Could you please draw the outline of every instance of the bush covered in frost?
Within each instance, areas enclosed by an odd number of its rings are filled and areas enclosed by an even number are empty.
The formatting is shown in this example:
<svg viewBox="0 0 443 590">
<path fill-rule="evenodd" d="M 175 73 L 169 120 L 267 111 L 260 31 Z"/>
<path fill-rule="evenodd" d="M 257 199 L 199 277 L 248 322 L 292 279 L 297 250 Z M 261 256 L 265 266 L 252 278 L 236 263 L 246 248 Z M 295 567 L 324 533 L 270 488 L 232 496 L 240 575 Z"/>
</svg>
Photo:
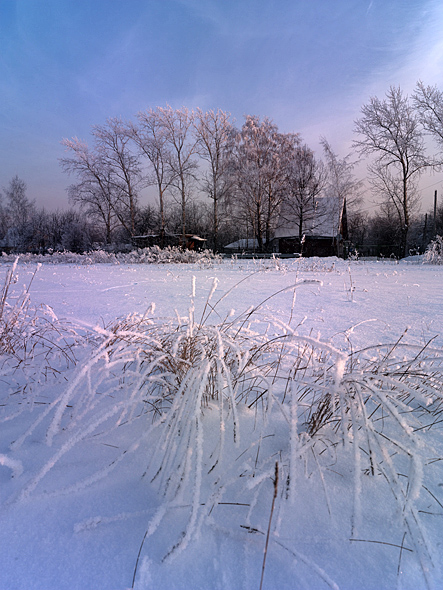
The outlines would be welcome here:
<svg viewBox="0 0 443 590">
<path fill-rule="evenodd" d="M 197 251 L 179 248 L 180 247 L 167 247 L 162 249 L 158 246 L 152 246 L 152 247 L 136 250 L 126 254 L 122 253 L 116 255 L 118 262 L 147 264 L 154 263 L 158 264 L 177 263 L 196 263 L 205 264 L 220 261 L 221 257 L 209 250 Z"/>
<path fill-rule="evenodd" d="M 55 252 L 51 254 L 35 254 L 27 253 L 19 255 L 22 262 L 33 263 L 67 264 L 88 265 L 104 263 L 113 264 L 145 264 L 188 263 L 211 264 L 221 261 L 221 257 L 211 251 L 207 250 L 202 251 L 184 250 L 178 247 L 169 247 L 162 249 L 157 246 L 135 250 L 128 253 L 115 253 L 98 250 L 80 254 L 69 252 Z M 18 256 L 14 254 L 9 254 L 1 253 L 0 262 L 9 263 L 14 261 Z"/>
<path fill-rule="evenodd" d="M 429 244 L 426 251 L 424 255 L 423 262 L 425 264 L 434 264 L 439 265 L 443 264 L 443 237 L 438 235 L 437 235 L 435 239 Z"/>
</svg>

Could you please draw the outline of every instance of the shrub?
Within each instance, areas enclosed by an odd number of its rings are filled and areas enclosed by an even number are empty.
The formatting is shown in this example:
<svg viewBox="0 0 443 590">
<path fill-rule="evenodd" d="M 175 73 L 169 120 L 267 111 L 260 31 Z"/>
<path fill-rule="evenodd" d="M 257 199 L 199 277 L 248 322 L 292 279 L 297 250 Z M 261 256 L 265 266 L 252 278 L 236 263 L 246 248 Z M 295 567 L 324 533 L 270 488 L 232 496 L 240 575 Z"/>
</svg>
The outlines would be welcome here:
<svg viewBox="0 0 443 590">
<path fill-rule="evenodd" d="M 221 261 L 221 257 L 208 250 L 200 251 L 187 250 L 177 247 L 169 247 L 162 249 L 157 246 L 153 246 L 148 248 L 139 249 L 126 253 L 121 252 L 117 254 L 101 250 L 97 250 L 80 254 L 67 251 L 61 252 L 54 252 L 50 254 L 35 254 L 27 253 L 20 256 L 21 262 L 35 263 L 68 264 L 88 265 L 105 263 L 116 264 L 154 264 L 177 263 L 187 264 L 191 263 L 208 264 L 212 264 Z M 2 253 L 0 261 L 9 263 L 15 260 L 16 256 Z"/>
<path fill-rule="evenodd" d="M 437 235 L 435 239 L 429 244 L 424 255 L 423 263 L 428 264 L 436 264 L 438 265 L 443 264 L 443 237 Z"/>
</svg>

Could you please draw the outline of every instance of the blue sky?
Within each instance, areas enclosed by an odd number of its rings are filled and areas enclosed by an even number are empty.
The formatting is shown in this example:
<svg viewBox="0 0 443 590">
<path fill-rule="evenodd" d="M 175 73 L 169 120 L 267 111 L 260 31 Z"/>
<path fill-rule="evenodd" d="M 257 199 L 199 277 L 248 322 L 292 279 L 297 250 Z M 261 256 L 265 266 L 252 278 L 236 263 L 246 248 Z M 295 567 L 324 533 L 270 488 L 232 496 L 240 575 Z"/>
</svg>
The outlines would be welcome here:
<svg viewBox="0 0 443 590">
<path fill-rule="evenodd" d="M 272 118 L 282 132 L 300 132 L 309 145 L 319 150 L 319 136 L 325 136 L 337 152 L 344 156 L 351 147 L 353 123 L 369 96 L 382 96 L 392 83 L 410 93 L 418 79 L 443 88 L 443 2 L 437 0 L 31 0 L 0 0 L 0 187 L 5 187 L 16 173 L 28 184 L 28 197 L 36 199 L 37 204 L 51 209 L 67 207 L 66 187 L 72 180 L 62 173 L 57 160 L 64 155 L 60 140 L 74 135 L 89 142 L 91 126 L 116 115 L 130 120 L 137 111 L 156 106 L 219 108 L 230 112 L 240 126 L 245 113 Z M 434 190 L 424 191 L 425 208 Z M 426 185 L 435 183 L 431 176 Z"/>
</svg>

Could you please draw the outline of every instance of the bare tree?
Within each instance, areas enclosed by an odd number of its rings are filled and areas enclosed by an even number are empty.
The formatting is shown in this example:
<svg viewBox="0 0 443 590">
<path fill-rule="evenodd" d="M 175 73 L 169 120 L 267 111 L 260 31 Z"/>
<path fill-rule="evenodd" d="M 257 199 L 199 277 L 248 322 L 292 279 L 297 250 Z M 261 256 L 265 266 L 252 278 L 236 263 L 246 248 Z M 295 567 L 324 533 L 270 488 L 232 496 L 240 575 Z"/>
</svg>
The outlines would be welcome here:
<svg viewBox="0 0 443 590">
<path fill-rule="evenodd" d="M 281 216 L 288 223 L 297 227 L 298 231 L 298 237 L 301 243 L 306 232 L 315 230 L 324 222 L 326 213 L 325 204 L 322 192 L 325 186 L 327 177 L 325 168 L 321 160 L 316 159 L 312 150 L 306 145 L 299 145 L 298 138 L 296 138 L 287 162 L 287 190 Z"/>
<path fill-rule="evenodd" d="M 119 189 L 112 178 L 111 171 L 99 154 L 89 149 L 88 145 L 77 138 L 70 139 L 64 139 L 62 143 L 71 156 L 60 159 L 60 163 L 64 171 L 69 174 L 76 174 L 78 182 L 68 187 L 68 196 L 72 203 L 77 204 L 83 209 L 94 219 L 103 225 L 105 229 L 105 241 L 108 245 L 112 239 L 112 235 L 117 226 L 117 220 L 125 220 L 125 216 L 120 210 Z"/>
<path fill-rule="evenodd" d="M 359 248 L 365 244 L 368 234 L 369 213 L 358 210 L 353 210 L 348 215 L 348 236 L 351 243 L 358 248 Z"/>
<path fill-rule="evenodd" d="M 73 252 L 82 253 L 91 249 L 92 243 L 91 235 L 90 231 L 91 229 L 90 225 L 85 217 L 85 214 L 71 209 L 60 213 L 59 217 L 61 225 L 61 239 L 60 244 L 63 250 L 67 250 Z"/>
<path fill-rule="evenodd" d="M 407 226 L 405 213 L 403 183 L 402 179 L 397 175 L 392 174 L 389 168 L 376 162 L 369 167 L 369 179 L 373 187 L 382 200 L 382 208 L 385 213 L 389 208 L 389 215 L 385 215 L 388 219 L 397 219 L 397 228 L 395 233 L 399 238 L 398 249 L 397 253 L 399 257 L 405 257 L 407 245 L 407 235 L 405 235 L 405 228 L 408 227 L 408 234 L 415 213 L 417 213 L 420 207 L 420 197 L 417 185 L 418 178 L 413 177 L 408 181 L 407 210 Z"/>
<path fill-rule="evenodd" d="M 332 222 L 337 230 L 343 228 L 345 220 L 343 219 L 344 213 L 354 213 L 356 209 L 362 200 L 362 181 L 355 178 L 354 173 L 354 169 L 358 162 L 353 160 L 350 153 L 343 158 L 339 158 L 325 138 L 321 138 L 321 142 L 325 159 L 327 176 L 325 190 L 325 195 L 328 202 L 328 207 L 329 213 L 333 218 Z M 343 239 L 348 239 L 346 235 L 342 235 Z"/>
<path fill-rule="evenodd" d="M 130 125 L 131 136 L 143 155 L 148 159 L 152 169 L 152 177 L 148 177 L 147 184 L 156 184 L 159 204 L 160 220 L 160 246 L 164 246 L 164 241 L 166 228 L 165 207 L 166 196 L 174 180 L 174 171 L 170 164 L 172 156 L 168 142 L 168 137 L 167 130 L 164 124 L 161 112 L 157 109 L 149 109 L 148 111 L 137 113 L 138 125 Z"/>
<path fill-rule="evenodd" d="M 135 227 L 138 192 L 143 186 L 144 179 L 142 178 L 140 164 L 138 156 L 132 152 L 130 145 L 131 135 L 126 124 L 120 118 L 112 118 L 107 120 L 105 125 L 93 127 L 92 134 L 95 140 L 95 150 L 107 172 L 108 178 L 114 188 L 117 204 L 115 210 L 121 222 L 132 237 L 135 233 Z"/>
<path fill-rule="evenodd" d="M 197 142 L 197 150 L 199 155 L 209 163 L 209 169 L 204 176 L 203 185 L 203 190 L 212 201 L 212 230 L 213 250 L 218 251 L 219 213 L 220 204 L 232 186 L 232 178 L 229 172 L 229 164 L 228 151 L 234 135 L 234 129 L 230 121 L 230 114 L 221 110 L 204 112 L 200 109 L 197 109 L 194 125 Z"/>
<path fill-rule="evenodd" d="M 439 90 L 436 86 L 426 86 L 420 81 L 416 85 L 416 90 L 412 97 L 414 105 L 418 113 L 419 118 L 425 130 L 431 134 L 437 142 L 442 152 L 443 150 L 443 92 Z"/>
<path fill-rule="evenodd" d="M 373 186 L 377 191 L 380 180 L 387 189 L 381 196 L 392 201 L 395 195 L 396 201 L 399 206 L 400 241 L 399 246 L 401 255 L 405 256 L 407 252 L 407 241 L 411 215 L 411 208 L 414 198 L 414 182 L 430 163 L 426 158 L 423 134 L 419 119 L 409 102 L 408 97 L 404 95 L 399 87 L 391 87 L 383 100 L 373 96 L 368 103 L 362 107 L 362 117 L 355 122 L 355 131 L 362 138 L 355 141 L 354 145 L 361 154 L 375 155 L 375 161 L 370 167 L 372 178 L 376 180 Z M 395 193 L 392 189 L 395 184 Z"/>
<path fill-rule="evenodd" d="M 108 176 L 101 181 L 105 188 L 104 192 L 97 183 L 90 179 L 88 180 L 84 179 L 79 183 L 68 186 L 68 196 L 71 203 L 77 204 L 88 213 L 91 219 L 100 227 L 102 235 L 101 240 L 108 244 L 112 243 L 115 232 L 121 225 L 118 217 L 125 217 L 116 213 L 118 209 L 118 202 L 114 202 L 112 197 L 114 188 Z"/>
<path fill-rule="evenodd" d="M 373 255 L 389 257 L 398 256 L 398 251 L 401 235 L 401 229 L 398 224 L 398 220 L 396 211 L 391 201 L 384 201 L 381 205 L 379 210 L 372 216 L 367 219 L 367 241 L 371 248 Z"/>
<path fill-rule="evenodd" d="M 196 142 L 192 136 L 194 113 L 186 108 L 174 109 L 169 106 L 165 108 L 158 107 L 157 112 L 164 133 L 165 142 L 169 155 L 167 163 L 169 170 L 168 174 L 171 188 L 181 206 L 182 221 L 181 225 L 182 245 L 186 244 L 186 206 L 191 197 L 191 188 L 194 181 L 197 164 L 195 159 L 196 149 Z"/>
<path fill-rule="evenodd" d="M 160 225 L 159 218 L 159 210 L 153 205 L 148 204 L 144 206 L 137 209 L 136 222 L 136 231 L 138 235 L 153 234 L 151 233 L 157 231 Z M 163 247 L 164 244 L 159 244 Z"/>
</svg>

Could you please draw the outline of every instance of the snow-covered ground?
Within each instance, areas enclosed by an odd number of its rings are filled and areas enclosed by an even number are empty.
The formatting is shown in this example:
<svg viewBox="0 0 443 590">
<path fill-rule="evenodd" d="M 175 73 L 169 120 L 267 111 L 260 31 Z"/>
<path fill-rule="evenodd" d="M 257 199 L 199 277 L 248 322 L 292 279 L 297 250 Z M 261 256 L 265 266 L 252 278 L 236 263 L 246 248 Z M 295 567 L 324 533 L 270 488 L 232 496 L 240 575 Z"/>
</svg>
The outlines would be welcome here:
<svg viewBox="0 0 443 590">
<path fill-rule="evenodd" d="M 47 304 L 53 311 L 39 310 L 40 322 L 57 327 L 43 332 L 49 344 L 1 356 L 0 413 L 0 589 L 87 590 L 257 589 L 275 589 L 309 588 L 374 589 L 442 587 L 443 450 L 440 411 L 443 335 L 443 267 L 411 262 L 346 262 L 335 259 L 226 261 L 209 264 L 127 265 L 41 265 L 28 290 L 33 310 Z M 171 401 L 160 420 L 147 410 L 151 380 L 143 350 L 155 345 L 149 326 L 137 324 L 144 313 L 155 330 L 168 324 L 172 333 L 194 316 L 194 326 L 225 326 L 232 320 L 237 339 L 219 327 L 213 338 L 219 359 L 231 345 L 233 358 L 250 345 L 248 361 L 254 360 L 254 381 L 248 398 L 233 409 L 235 393 L 228 393 L 223 407 L 216 398 L 203 402 L 197 385 L 179 390 L 185 411 Z M 377 390 L 365 407 L 342 409 L 341 422 L 326 423 L 317 431 L 302 422 L 302 406 L 314 389 L 339 398 L 349 375 L 371 374 L 384 375 L 367 385 Z M 12 306 L 34 274 L 37 266 L 20 264 L 7 300 Z M 299 350 L 302 361 L 315 364 L 291 374 Z M 0 265 L 0 286 L 11 265 Z M 288 337 L 288 348 L 268 344 Z M 360 390 L 350 387 L 347 400 L 356 399 Z M 136 317 L 115 328 L 116 320 L 132 315 Z M 429 404 L 431 414 L 413 412 Z M 392 401 L 398 382 L 405 389 Z M 144 335 L 134 340 L 135 325 Z M 253 315 L 239 317 L 253 305 Z M 210 366 L 201 364 L 201 379 Z M 306 349 L 317 351 L 306 360 Z M 197 400 L 186 397 L 192 388 Z M 227 367 L 214 374 L 226 376 Z M 111 336 L 120 330 L 118 342 Z"/>
<path fill-rule="evenodd" d="M 180 315 L 186 315 L 189 309 L 192 276 L 196 276 L 196 310 L 202 309 L 212 285 L 214 277 L 218 278 L 217 294 L 222 295 L 235 288 L 218 309 L 220 317 L 233 308 L 238 312 L 260 303 L 271 295 L 303 278 L 320 282 L 298 289 L 292 323 L 304 322 L 303 331 L 319 333 L 322 338 L 337 337 L 353 327 L 353 337 L 368 343 L 385 342 L 398 338 L 405 329 L 409 327 L 409 336 L 421 342 L 429 336 L 440 335 L 442 339 L 442 267 L 417 263 L 373 262 L 346 262 L 331 258 L 281 261 L 270 260 L 225 262 L 204 268 L 197 265 L 172 264 L 168 265 L 101 265 L 85 266 L 63 265 L 42 265 L 32 284 L 31 297 L 34 305 L 44 303 L 52 307 L 57 316 L 71 320 L 103 325 L 134 312 L 143 313 L 154 303 L 156 317 L 171 317 L 177 310 Z M 284 319 L 288 320 L 292 302 L 292 294 L 284 293 L 265 304 Z M 35 265 L 20 268 L 19 285 L 23 286 L 35 271 Z M 0 281 L 7 270 L 0 265 Z M 361 322 L 367 322 L 360 327 L 354 327 Z"/>
</svg>

